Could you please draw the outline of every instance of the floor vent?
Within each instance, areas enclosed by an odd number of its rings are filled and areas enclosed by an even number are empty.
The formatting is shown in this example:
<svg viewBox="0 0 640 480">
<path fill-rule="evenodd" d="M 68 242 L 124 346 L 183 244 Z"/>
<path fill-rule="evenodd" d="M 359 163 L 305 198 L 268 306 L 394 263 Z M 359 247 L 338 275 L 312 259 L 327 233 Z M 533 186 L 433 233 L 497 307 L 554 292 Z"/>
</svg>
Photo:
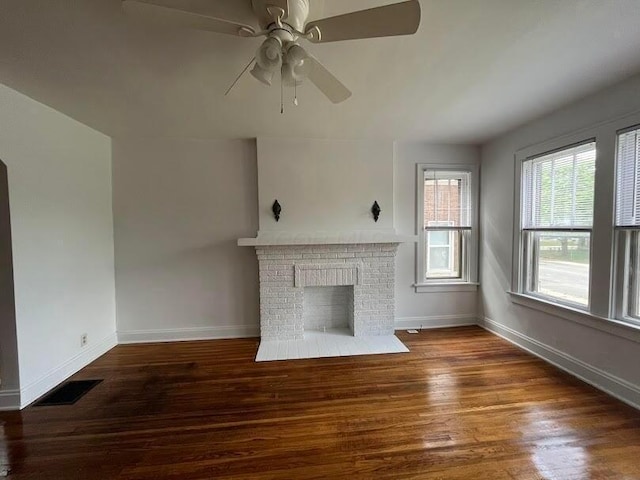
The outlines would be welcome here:
<svg viewBox="0 0 640 480">
<path fill-rule="evenodd" d="M 103 381 L 101 380 L 79 380 L 77 381 L 69 381 L 56 388 L 44 396 L 35 403 L 34 406 L 46 406 L 69 405 L 75 404 L 76 402 L 97 385 Z"/>
</svg>

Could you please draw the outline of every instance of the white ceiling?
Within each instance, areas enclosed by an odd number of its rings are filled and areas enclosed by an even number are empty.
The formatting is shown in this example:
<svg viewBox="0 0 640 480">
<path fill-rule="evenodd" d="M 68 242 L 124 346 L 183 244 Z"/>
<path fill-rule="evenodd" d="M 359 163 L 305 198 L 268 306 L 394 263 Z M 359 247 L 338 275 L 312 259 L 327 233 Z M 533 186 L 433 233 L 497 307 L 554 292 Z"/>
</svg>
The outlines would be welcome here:
<svg viewBox="0 0 640 480">
<path fill-rule="evenodd" d="M 229 98 L 222 93 L 251 58 L 260 41 L 197 31 L 168 29 L 124 16 L 118 0 L 0 0 L 0 82 L 109 135 L 163 136 L 205 138 L 237 138 L 263 136 L 416 139 L 435 142 L 478 143 L 569 102 L 640 71 L 640 0 L 422 0 L 422 25 L 415 36 L 365 40 L 308 46 L 353 92 L 353 97 L 341 105 L 332 105 L 311 84 L 299 88 L 300 107 L 287 104 L 284 116 L 279 113 L 280 87 L 264 87 L 248 75 Z M 312 0 L 314 18 L 386 4 L 392 0 Z M 249 0 L 193 0 L 210 3 L 213 11 L 219 4 L 241 2 L 248 6 L 237 20 L 250 16 Z"/>
</svg>

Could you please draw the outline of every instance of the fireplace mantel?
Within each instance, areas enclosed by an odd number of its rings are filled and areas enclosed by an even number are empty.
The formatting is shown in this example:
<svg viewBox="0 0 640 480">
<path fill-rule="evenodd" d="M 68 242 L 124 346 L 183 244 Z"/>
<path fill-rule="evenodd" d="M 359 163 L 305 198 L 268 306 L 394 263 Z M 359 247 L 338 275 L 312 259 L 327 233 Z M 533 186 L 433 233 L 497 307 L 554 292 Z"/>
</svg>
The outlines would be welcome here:
<svg viewBox="0 0 640 480">
<path fill-rule="evenodd" d="M 419 237 L 412 235 L 400 235 L 392 233 L 372 232 L 353 232 L 355 233 L 335 234 L 297 233 L 265 234 L 259 235 L 255 238 L 240 238 L 237 242 L 238 246 L 255 247 L 278 246 L 315 245 L 342 245 L 365 244 L 383 244 L 416 243 Z"/>
</svg>

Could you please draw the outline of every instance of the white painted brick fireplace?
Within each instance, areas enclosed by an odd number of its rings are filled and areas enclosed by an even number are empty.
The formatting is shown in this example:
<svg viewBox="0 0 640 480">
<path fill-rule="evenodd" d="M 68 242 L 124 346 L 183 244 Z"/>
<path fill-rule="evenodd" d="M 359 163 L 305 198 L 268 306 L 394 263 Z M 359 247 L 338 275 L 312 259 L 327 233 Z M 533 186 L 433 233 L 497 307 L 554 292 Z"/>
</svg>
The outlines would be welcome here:
<svg viewBox="0 0 640 480">
<path fill-rule="evenodd" d="M 323 326 L 320 311 L 331 305 L 319 305 L 305 300 L 305 288 L 352 286 L 352 295 L 348 297 L 351 302 L 347 307 L 347 320 L 352 333 L 355 337 L 367 336 L 394 335 L 395 287 L 395 259 L 398 243 L 359 243 L 357 244 L 275 245 L 255 246 L 259 264 L 260 286 L 260 320 L 261 336 L 263 340 L 289 340 L 302 339 L 305 331 L 305 317 L 308 328 L 318 329 Z M 335 312 L 329 308 L 326 319 L 328 328 L 335 326 L 331 323 Z"/>
</svg>

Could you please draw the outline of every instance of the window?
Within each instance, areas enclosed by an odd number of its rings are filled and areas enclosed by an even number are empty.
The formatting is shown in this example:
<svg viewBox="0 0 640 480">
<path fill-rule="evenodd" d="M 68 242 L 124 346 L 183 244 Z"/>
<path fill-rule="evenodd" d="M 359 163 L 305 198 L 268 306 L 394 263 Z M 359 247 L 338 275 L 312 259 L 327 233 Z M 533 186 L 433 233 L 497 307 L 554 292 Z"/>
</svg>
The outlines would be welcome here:
<svg viewBox="0 0 640 480">
<path fill-rule="evenodd" d="M 477 190 L 475 185 L 477 169 L 471 166 L 440 166 L 424 164 L 418 167 L 418 228 L 419 232 L 418 261 L 418 277 L 416 287 L 447 284 L 476 284 L 476 229 L 475 225 Z"/>
<path fill-rule="evenodd" d="M 617 142 L 616 181 L 616 201 L 615 224 L 619 241 L 618 245 L 622 252 L 623 264 L 621 270 L 623 274 L 622 284 L 621 313 L 622 317 L 636 322 L 640 320 L 640 180 L 640 128 L 636 127 L 619 133 Z"/>
<path fill-rule="evenodd" d="M 515 206 L 513 228 L 512 270 L 510 299 L 514 303 L 626 338 L 640 339 L 640 112 L 608 121 L 537 144 L 527 146 L 515 152 Z M 492 225 L 488 225 L 486 234 L 500 238 L 501 232 L 491 230 Z M 510 214 L 506 205 L 503 214 Z"/>
<path fill-rule="evenodd" d="M 525 293 L 583 309 L 588 309 L 590 297 L 591 237 L 593 224 L 596 153 L 595 142 L 589 142 L 527 159 L 523 162 L 521 191 L 522 197 L 521 229 L 522 253 L 522 289 Z"/>
<path fill-rule="evenodd" d="M 457 266 L 461 262 L 455 262 L 455 258 L 459 256 L 455 254 L 454 245 L 456 242 L 454 231 L 442 230 L 427 230 L 427 237 L 426 242 L 427 248 L 426 257 L 427 261 L 426 278 L 459 278 L 459 274 Z M 455 223 L 451 221 L 428 221 L 428 227 L 451 227 Z"/>
</svg>

